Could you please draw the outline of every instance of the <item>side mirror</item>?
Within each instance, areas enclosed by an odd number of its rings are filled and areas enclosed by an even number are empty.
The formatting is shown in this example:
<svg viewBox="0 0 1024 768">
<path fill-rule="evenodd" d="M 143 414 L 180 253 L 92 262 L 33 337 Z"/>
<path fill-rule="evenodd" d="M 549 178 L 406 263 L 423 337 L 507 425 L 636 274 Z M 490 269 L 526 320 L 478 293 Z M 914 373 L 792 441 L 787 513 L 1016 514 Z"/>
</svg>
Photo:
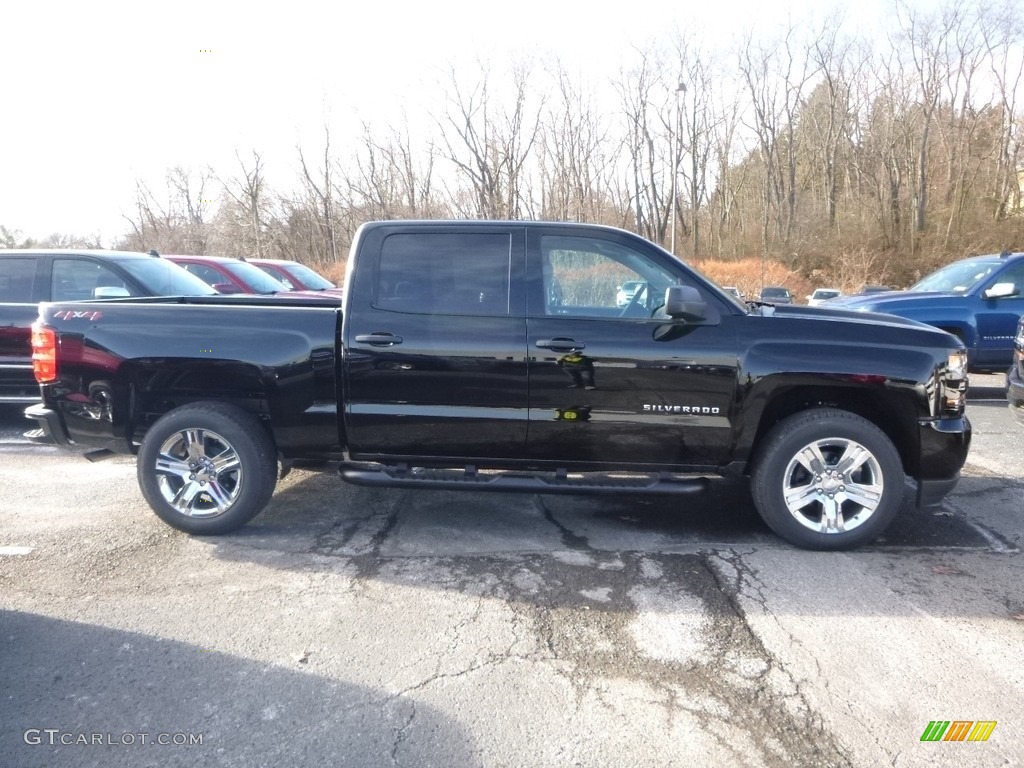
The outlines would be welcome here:
<svg viewBox="0 0 1024 768">
<path fill-rule="evenodd" d="M 117 286 L 101 286 L 93 289 L 93 299 L 100 299 L 125 298 L 130 297 L 130 293 L 126 288 Z"/>
<path fill-rule="evenodd" d="M 219 294 L 237 294 L 242 292 L 230 283 L 219 283 L 211 285 Z"/>
<path fill-rule="evenodd" d="M 696 321 L 705 320 L 707 313 L 707 305 L 696 288 L 689 286 L 675 285 L 667 288 L 666 290 L 664 311 L 669 317 L 686 321 Z"/>
<path fill-rule="evenodd" d="M 993 285 L 984 292 L 983 296 L 987 299 L 991 299 L 1004 298 L 1016 295 L 1018 292 L 1014 283 L 1006 282 L 1001 282 Z"/>
</svg>

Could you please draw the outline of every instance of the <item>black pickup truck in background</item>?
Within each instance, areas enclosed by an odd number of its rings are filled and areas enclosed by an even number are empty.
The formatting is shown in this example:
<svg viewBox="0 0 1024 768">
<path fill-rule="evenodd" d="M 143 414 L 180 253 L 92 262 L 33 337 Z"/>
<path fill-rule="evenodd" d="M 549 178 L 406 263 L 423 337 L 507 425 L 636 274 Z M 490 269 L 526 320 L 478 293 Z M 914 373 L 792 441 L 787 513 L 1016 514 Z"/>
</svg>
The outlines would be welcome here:
<svg viewBox="0 0 1024 768">
<path fill-rule="evenodd" d="M 135 453 L 142 494 L 167 523 L 194 534 L 221 534 L 241 526 L 267 505 L 280 472 L 297 460 L 335 461 L 344 480 L 367 485 L 563 493 L 683 494 L 704 488 L 708 475 L 749 475 L 756 507 L 771 529 L 801 548 L 842 549 L 864 544 L 884 530 L 901 508 L 906 475 L 916 480 L 919 505 L 937 505 L 958 481 L 972 435 L 964 411 L 966 352 L 955 336 L 913 321 L 865 313 L 741 303 L 662 249 L 631 233 L 598 226 L 536 222 L 389 222 L 364 224 L 352 245 L 342 307 L 329 300 L 290 302 L 213 297 L 43 304 L 33 330 L 34 362 L 44 402 L 27 410 L 46 436 L 87 450 Z M 620 297 L 625 283 L 637 284 L 626 303 Z"/>
<path fill-rule="evenodd" d="M 87 299 L 102 299 L 150 296 L 209 295 L 217 292 L 178 266 L 149 254 L 113 251 L 85 250 L 0 249 L 0 403 L 31 403 L 39 401 L 39 386 L 33 375 L 31 357 L 30 329 L 38 314 L 38 303 L 46 301 L 66 302 Z"/>
</svg>

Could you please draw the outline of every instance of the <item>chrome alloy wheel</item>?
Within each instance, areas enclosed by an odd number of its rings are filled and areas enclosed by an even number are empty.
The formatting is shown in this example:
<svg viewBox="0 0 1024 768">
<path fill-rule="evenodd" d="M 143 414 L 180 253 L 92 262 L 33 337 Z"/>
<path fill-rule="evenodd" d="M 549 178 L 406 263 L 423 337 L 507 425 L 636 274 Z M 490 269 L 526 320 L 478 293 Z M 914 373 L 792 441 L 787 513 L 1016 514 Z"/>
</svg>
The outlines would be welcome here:
<svg viewBox="0 0 1024 768">
<path fill-rule="evenodd" d="M 806 528 L 824 534 L 835 534 L 854 529 L 866 522 L 875 511 L 882 499 L 884 486 L 882 471 L 878 459 L 866 448 L 857 442 L 843 438 L 825 438 L 806 444 L 788 463 L 783 480 L 784 501 L 792 517 Z"/>
<path fill-rule="evenodd" d="M 214 517 L 225 513 L 236 500 L 242 488 L 243 474 L 240 459 L 234 447 L 223 436 L 208 430 L 194 428 L 182 430 L 171 435 L 161 444 L 155 466 L 159 490 L 165 501 L 179 513 L 191 517 Z"/>
</svg>

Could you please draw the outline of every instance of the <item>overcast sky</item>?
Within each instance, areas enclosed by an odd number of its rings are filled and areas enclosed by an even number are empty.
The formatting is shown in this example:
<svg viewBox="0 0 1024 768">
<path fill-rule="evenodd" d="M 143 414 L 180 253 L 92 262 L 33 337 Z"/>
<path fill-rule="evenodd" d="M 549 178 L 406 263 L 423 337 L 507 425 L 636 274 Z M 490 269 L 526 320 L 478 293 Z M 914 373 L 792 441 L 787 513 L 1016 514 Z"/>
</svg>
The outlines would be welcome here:
<svg viewBox="0 0 1024 768">
<path fill-rule="evenodd" d="M 384 124 L 401 113 L 428 110 L 422 100 L 450 62 L 467 62 L 480 55 L 496 60 L 531 52 L 557 54 L 565 65 L 597 78 L 613 76 L 632 47 L 670 39 L 671 30 L 700 28 L 700 38 L 725 44 L 749 27 L 766 30 L 788 17 L 822 16 L 828 3 L 805 0 L 729 0 L 694 3 L 690 0 L 629 0 L 621 3 L 567 2 L 562 0 L 366 2 L 362 8 L 307 0 L 283 0 L 274 3 L 198 2 L 39 2 L 7 0 L 2 15 L 4 34 L 0 47 L 0 225 L 38 239 L 55 232 L 99 236 L 106 246 L 128 228 L 122 215 L 130 213 L 137 178 L 158 185 L 169 167 L 210 167 L 229 176 L 237 168 L 236 153 L 262 152 L 271 182 L 291 187 L 299 183 L 295 146 L 318 147 L 326 119 L 331 125 L 335 149 L 362 120 Z M 859 0 L 846 9 L 854 24 L 869 23 L 891 8 L 893 0 Z"/>
</svg>

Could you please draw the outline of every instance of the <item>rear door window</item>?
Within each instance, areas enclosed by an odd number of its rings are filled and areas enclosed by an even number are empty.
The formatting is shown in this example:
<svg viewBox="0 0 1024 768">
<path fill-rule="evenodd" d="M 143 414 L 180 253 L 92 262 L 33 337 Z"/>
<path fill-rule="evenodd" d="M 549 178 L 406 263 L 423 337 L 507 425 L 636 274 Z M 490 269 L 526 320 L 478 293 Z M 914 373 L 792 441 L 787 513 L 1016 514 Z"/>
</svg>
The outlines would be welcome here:
<svg viewBox="0 0 1024 768">
<path fill-rule="evenodd" d="M 388 236 L 382 246 L 374 306 L 380 309 L 407 313 L 503 316 L 509 314 L 509 296 L 511 257 L 511 235 L 507 233 L 401 233 Z"/>
</svg>

